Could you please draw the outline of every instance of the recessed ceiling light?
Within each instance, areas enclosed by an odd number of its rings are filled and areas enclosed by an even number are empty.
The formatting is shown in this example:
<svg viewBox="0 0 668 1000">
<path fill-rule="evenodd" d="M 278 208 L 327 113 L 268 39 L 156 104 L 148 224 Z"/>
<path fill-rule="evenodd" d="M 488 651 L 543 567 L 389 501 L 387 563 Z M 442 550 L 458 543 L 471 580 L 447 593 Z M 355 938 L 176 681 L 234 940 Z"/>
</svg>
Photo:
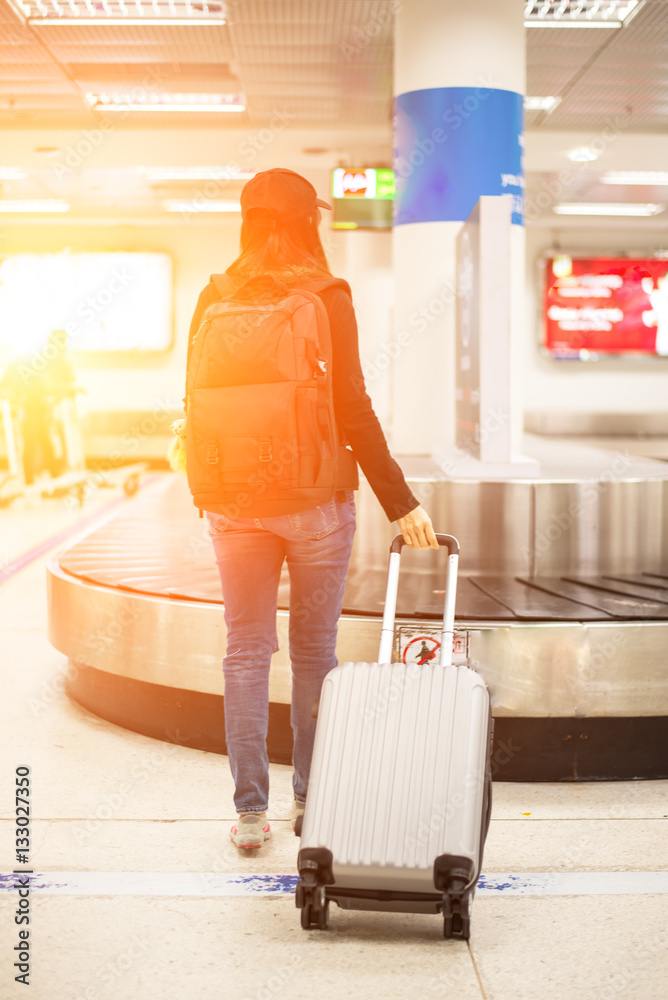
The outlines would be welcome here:
<svg viewBox="0 0 668 1000">
<path fill-rule="evenodd" d="M 229 213 L 242 211 L 240 201 L 224 200 L 203 199 L 185 200 L 173 200 L 169 199 L 162 202 L 163 207 L 167 212 L 190 213 L 228 212 Z"/>
<path fill-rule="evenodd" d="M 0 180 L 19 180 L 27 178 L 27 172 L 21 168 L 8 166 L 6 167 L 0 167 Z"/>
<path fill-rule="evenodd" d="M 608 171 L 601 178 L 601 182 L 606 184 L 629 185 L 649 185 L 664 186 L 668 185 L 668 171 Z"/>
<path fill-rule="evenodd" d="M 588 147 L 579 147 L 569 152 L 567 155 L 570 160 L 576 162 L 586 162 L 595 161 L 600 155 Z"/>
<path fill-rule="evenodd" d="M 254 176 L 254 172 L 240 169 L 224 166 L 211 166 L 137 167 L 138 172 L 149 181 L 194 180 L 248 180 Z"/>
<path fill-rule="evenodd" d="M 16 200 L 0 199 L 0 214 L 5 213 L 45 213 L 66 212 L 70 210 L 70 204 L 63 200 L 55 199 Z"/>
<path fill-rule="evenodd" d="M 657 215 L 664 211 L 665 206 L 657 204 L 641 203 L 561 203 L 553 206 L 554 213 L 564 215 L 587 215 L 610 216 L 635 216 L 648 217 Z"/>
<path fill-rule="evenodd" d="M 525 2 L 524 15 L 524 26 L 528 28 L 589 28 L 618 29 L 629 22 L 638 12 L 644 4 L 644 0 L 588 0 L 529 0 Z"/>
<path fill-rule="evenodd" d="M 242 95 L 197 93 L 156 93 L 140 90 L 136 92 L 122 93 L 86 93 L 85 98 L 90 107 L 95 110 L 107 112 L 192 112 L 209 113 L 242 112 L 246 110 Z"/>
<path fill-rule="evenodd" d="M 560 103 L 561 99 L 560 97 L 554 97 L 550 96 L 546 97 L 530 96 L 526 96 L 524 99 L 524 107 L 526 111 L 552 110 Z"/>
</svg>

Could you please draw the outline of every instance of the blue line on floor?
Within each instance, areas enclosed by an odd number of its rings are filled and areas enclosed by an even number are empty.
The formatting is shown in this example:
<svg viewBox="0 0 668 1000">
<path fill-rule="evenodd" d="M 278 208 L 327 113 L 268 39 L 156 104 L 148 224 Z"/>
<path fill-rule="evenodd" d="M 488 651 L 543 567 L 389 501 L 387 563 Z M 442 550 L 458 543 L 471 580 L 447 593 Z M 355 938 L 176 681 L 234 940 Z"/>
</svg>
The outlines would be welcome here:
<svg viewBox="0 0 668 1000">
<path fill-rule="evenodd" d="M 291 874 L 266 874 L 171 872 L 87 872 L 38 872 L 29 876 L 18 874 L 0 874 L 0 893 L 13 892 L 17 879 L 29 877 L 31 892 L 40 894 L 98 896 L 238 896 L 242 897 L 277 896 L 293 893 L 298 876 Z M 514 896 L 611 895 L 668 894 L 668 872 L 614 871 L 606 872 L 488 873 L 481 874 L 476 891 L 477 896 Z"/>
</svg>

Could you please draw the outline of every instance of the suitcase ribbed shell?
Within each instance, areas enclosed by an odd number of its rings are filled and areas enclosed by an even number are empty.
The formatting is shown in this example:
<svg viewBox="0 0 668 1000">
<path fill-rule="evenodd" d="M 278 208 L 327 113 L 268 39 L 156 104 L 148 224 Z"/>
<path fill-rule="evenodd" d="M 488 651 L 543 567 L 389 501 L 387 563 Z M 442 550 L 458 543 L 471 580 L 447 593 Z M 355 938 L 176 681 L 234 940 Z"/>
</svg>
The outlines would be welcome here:
<svg viewBox="0 0 668 1000">
<path fill-rule="evenodd" d="M 335 885 L 342 887 L 388 889 L 411 892 L 436 892 L 433 881 L 434 858 L 446 853 L 472 859 L 476 873 L 480 870 L 482 817 L 490 716 L 489 694 L 479 675 L 467 666 L 346 663 L 330 671 L 323 684 L 307 802 L 303 822 L 300 848 L 325 847 L 333 853 Z"/>
</svg>

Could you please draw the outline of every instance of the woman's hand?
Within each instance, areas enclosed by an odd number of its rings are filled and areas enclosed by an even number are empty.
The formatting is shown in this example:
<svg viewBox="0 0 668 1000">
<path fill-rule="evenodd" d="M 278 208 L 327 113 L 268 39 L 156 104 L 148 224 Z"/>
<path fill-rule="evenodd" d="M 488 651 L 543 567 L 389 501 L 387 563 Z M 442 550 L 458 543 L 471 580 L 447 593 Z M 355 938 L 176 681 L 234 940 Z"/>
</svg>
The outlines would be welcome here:
<svg viewBox="0 0 668 1000">
<path fill-rule="evenodd" d="M 431 547 L 440 548 L 435 535 L 431 519 L 423 507 L 419 506 L 406 515 L 396 520 L 406 544 L 412 547 L 424 549 Z"/>
</svg>

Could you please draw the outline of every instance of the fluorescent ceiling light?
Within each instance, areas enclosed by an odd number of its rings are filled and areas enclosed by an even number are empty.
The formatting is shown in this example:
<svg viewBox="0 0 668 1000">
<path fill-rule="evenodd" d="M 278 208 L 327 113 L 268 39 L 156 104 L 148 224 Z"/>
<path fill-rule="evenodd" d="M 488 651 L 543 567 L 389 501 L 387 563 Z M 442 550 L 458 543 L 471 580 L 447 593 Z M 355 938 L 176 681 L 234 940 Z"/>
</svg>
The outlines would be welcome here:
<svg viewBox="0 0 668 1000">
<path fill-rule="evenodd" d="M 227 200 L 202 199 L 186 200 L 171 200 L 169 199 L 162 202 L 164 209 L 169 212 L 189 213 L 198 212 L 202 213 L 215 212 L 241 212 L 241 205 L 239 201 Z"/>
<path fill-rule="evenodd" d="M 156 93 L 139 90 L 135 93 L 86 93 L 85 98 L 90 107 L 98 111 L 125 112 L 194 112 L 207 113 L 242 112 L 246 110 L 241 95 L 198 93 Z"/>
<path fill-rule="evenodd" d="M 668 186 L 668 171 L 608 171 L 601 178 L 601 182 L 606 184 L 629 185 L 645 185 Z"/>
<path fill-rule="evenodd" d="M 7 213 L 43 213 L 66 212 L 70 210 L 70 204 L 63 200 L 55 199 L 16 200 L 0 199 L 0 214 Z"/>
<path fill-rule="evenodd" d="M 560 97 L 554 97 L 550 96 L 546 97 L 526 96 L 524 99 L 524 107 L 526 111 L 552 110 L 560 103 L 561 99 Z"/>
<path fill-rule="evenodd" d="M 622 26 L 621 22 L 586 21 L 579 22 L 571 21 L 564 21 L 524 20 L 524 28 L 556 28 L 560 29 L 583 28 L 617 29 Z"/>
<path fill-rule="evenodd" d="M 220 26 L 226 24 L 223 0 L 202 0 L 194 3 L 190 0 L 9 0 L 10 4 L 20 18 L 30 24 L 38 26 L 143 25 Z"/>
<path fill-rule="evenodd" d="M 26 171 L 21 168 L 6 166 L 8 167 L 0 167 L 0 180 L 19 180 L 24 179 L 28 176 Z"/>
<path fill-rule="evenodd" d="M 194 180 L 248 180 L 254 176 L 255 172 L 222 165 L 223 166 L 211 166 L 137 167 L 138 172 L 149 181 Z"/>
<path fill-rule="evenodd" d="M 569 152 L 567 155 L 570 160 L 574 162 L 589 162 L 594 161 L 599 158 L 599 154 L 595 152 L 588 147 L 580 147 Z"/>
<path fill-rule="evenodd" d="M 564 203 L 553 206 L 554 213 L 564 215 L 587 215 L 610 216 L 638 216 L 647 217 L 657 215 L 664 211 L 665 206 L 657 204 L 637 203 Z"/>
<path fill-rule="evenodd" d="M 638 12 L 644 4 L 644 0 L 527 0 L 524 9 L 524 25 L 528 28 L 589 28 L 618 29 L 631 20 Z"/>
<path fill-rule="evenodd" d="M 108 16 L 100 15 L 92 18 L 76 17 L 66 17 L 28 18 L 28 24 L 42 27 L 75 26 L 135 26 L 139 25 L 160 26 L 221 26 L 226 24 L 224 19 L 213 19 L 204 17 L 183 19 L 163 17 L 157 18 L 148 16 L 139 18 Z"/>
<path fill-rule="evenodd" d="M 185 112 L 194 113 L 245 112 L 245 105 L 186 104 L 176 103 L 173 104 L 101 104 L 93 105 L 94 110 L 103 110 L 107 112 L 140 112 L 151 113 L 162 112 L 181 113 Z"/>
</svg>

